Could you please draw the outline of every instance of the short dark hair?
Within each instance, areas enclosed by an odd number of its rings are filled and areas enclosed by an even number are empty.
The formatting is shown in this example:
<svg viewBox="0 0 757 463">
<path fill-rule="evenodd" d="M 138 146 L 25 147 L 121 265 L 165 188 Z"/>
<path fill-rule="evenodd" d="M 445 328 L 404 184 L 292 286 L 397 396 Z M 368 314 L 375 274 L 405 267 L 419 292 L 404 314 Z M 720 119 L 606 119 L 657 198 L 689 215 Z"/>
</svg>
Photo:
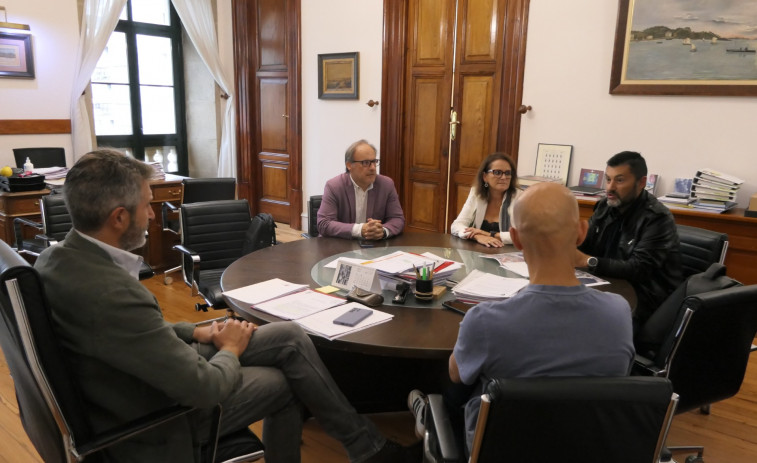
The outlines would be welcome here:
<svg viewBox="0 0 757 463">
<path fill-rule="evenodd" d="M 507 191 L 512 194 L 518 189 L 517 172 L 517 167 L 514 161 L 508 154 L 501 152 L 494 152 L 487 156 L 482 162 L 477 172 L 473 185 L 474 190 L 478 196 L 489 199 L 489 188 L 484 186 L 483 175 L 485 171 L 489 170 L 492 163 L 498 160 L 504 160 L 510 165 L 510 169 L 512 173 L 510 185 Z"/>
<path fill-rule="evenodd" d="M 118 207 L 123 207 L 133 216 L 141 199 L 143 181 L 151 179 L 154 174 L 154 169 L 148 165 L 113 149 L 99 149 L 86 154 L 68 171 L 64 185 L 65 202 L 69 210 L 74 228 L 85 233 L 100 230 L 106 222 L 111 212 Z"/>
<path fill-rule="evenodd" d="M 633 174 L 636 180 L 638 180 L 646 176 L 648 171 L 645 160 L 640 153 L 631 151 L 623 151 L 612 156 L 607 162 L 607 166 L 612 167 L 617 167 L 623 165 L 628 165 L 632 174 Z"/>
</svg>

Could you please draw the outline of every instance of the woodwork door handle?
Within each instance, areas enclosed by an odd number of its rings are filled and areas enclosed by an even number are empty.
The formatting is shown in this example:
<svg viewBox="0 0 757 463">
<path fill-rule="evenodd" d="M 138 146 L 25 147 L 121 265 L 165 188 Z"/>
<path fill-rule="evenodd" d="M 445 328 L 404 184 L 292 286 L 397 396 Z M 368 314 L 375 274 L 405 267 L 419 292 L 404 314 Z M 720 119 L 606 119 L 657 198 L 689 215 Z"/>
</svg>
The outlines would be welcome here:
<svg viewBox="0 0 757 463">
<path fill-rule="evenodd" d="M 528 105 L 529 106 L 523 105 L 522 105 L 518 108 L 518 112 L 521 114 L 524 114 L 531 110 L 532 110 L 532 106 Z"/>
<path fill-rule="evenodd" d="M 458 119 L 457 112 L 453 109 L 451 109 L 450 116 L 450 123 L 449 121 L 450 129 L 450 138 L 453 142 L 456 138 L 457 125 L 461 125 L 461 123 Z"/>
<path fill-rule="evenodd" d="M 283 115 L 281 117 L 285 118 L 289 118 L 289 115 L 285 114 L 281 114 Z"/>
</svg>

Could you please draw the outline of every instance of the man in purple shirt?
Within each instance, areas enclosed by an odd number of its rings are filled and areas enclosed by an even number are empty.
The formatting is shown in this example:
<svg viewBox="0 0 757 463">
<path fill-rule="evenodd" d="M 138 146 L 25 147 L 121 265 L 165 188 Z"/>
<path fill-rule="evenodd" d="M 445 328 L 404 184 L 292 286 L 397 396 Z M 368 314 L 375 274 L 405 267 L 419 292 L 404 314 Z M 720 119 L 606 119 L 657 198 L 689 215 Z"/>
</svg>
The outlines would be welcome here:
<svg viewBox="0 0 757 463">
<path fill-rule="evenodd" d="M 375 147 L 364 140 L 360 140 L 350 145 L 345 154 L 346 172 L 329 180 L 326 184 L 317 217 L 319 235 L 337 237 L 348 239 L 379 240 L 402 233 L 405 223 L 404 214 L 392 179 L 378 174 L 376 170 L 379 163 Z"/>
</svg>

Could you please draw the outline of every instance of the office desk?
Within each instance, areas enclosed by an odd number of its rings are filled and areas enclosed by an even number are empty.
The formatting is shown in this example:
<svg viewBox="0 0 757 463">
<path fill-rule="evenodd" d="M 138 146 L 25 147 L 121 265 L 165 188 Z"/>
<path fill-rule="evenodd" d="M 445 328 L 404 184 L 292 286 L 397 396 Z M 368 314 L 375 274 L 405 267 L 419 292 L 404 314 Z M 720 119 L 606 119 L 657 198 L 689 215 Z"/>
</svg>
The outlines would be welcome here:
<svg viewBox="0 0 757 463">
<path fill-rule="evenodd" d="M 391 304 L 392 292 L 384 292 L 385 305 L 378 309 L 395 315 L 392 321 L 331 341 L 313 335 L 313 341 L 335 379 L 352 403 L 361 411 L 384 411 L 402 409 L 407 393 L 414 388 L 430 391 L 439 391 L 442 383 L 447 380 L 447 361 L 456 341 L 461 315 L 442 309 L 440 299 L 423 306 L 399 306 Z M 333 238 L 318 238 L 296 241 L 259 250 L 240 259 L 227 268 L 220 283 L 225 291 L 274 278 L 317 287 L 326 283 L 318 277 L 319 267 L 337 255 L 347 252 L 368 258 L 402 249 L 416 252 L 433 251 L 442 257 L 466 263 L 466 270 L 476 266 L 505 274 L 494 260 L 478 258 L 478 252 L 491 254 L 514 251 L 514 248 L 492 249 L 445 234 L 408 233 L 378 243 L 374 248 L 361 249 L 356 241 Z M 242 316 L 257 323 L 280 321 L 277 317 L 252 309 L 233 300 L 228 300 L 229 305 Z M 597 286 L 622 294 L 635 306 L 635 295 L 630 284 L 622 280 L 613 280 L 612 285 Z M 460 279 L 465 269 L 454 275 L 452 279 Z M 452 292 L 446 291 L 445 298 L 453 298 Z"/>
</svg>

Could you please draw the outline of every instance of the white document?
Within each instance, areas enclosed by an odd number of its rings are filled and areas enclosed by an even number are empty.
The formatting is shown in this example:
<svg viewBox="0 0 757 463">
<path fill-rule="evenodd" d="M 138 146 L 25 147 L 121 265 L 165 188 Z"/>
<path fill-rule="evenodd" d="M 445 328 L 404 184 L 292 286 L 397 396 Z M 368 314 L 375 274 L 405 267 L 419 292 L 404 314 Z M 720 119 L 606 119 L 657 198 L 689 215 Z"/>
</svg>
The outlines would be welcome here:
<svg viewBox="0 0 757 463">
<path fill-rule="evenodd" d="M 275 278 L 266 281 L 229 291 L 223 292 L 223 295 L 234 299 L 246 304 L 253 305 L 272 299 L 293 293 L 310 287 L 305 284 L 296 284 Z"/>
<path fill-rule="evenodd" d="M 366 261 L 365 259 L 351 258 L 342 257 L 335 259 L 324 266 L 324 268 L 333 268 L 335 269 L 339 260 L 358 265 L 361 264 Z"/>
<path fill-rule="evenodd" d="M 433 266 L 433 261 L 427 257 L 402 251 L 397 251 L 388 255 L 373 259 L 372 261 L 364 262 L 363 265 L 367 267 L 374 268 L 383 273 L 392 274 L 396 274 L 404 272 L 413 268 L 413 266 L 420 267 L 431 264 Z"/>
<path fill-rule="evenodd" d="M 509 278 L 483 272 L 479 270 L 475 269 L 468 274 L 460 283 L 453 288 L 453 292 L 458 295 L 469 296 L 478 299 L 500 299 L 510 297 L 515 294 L 528 284 L 528 280 L 523 278 Z"/>
<path fill-rule="evenodd" d="M 346 300 L 333 296 L 308 289 L 301 291 L 254 305 L 254 308 L 286 320 L 294 320 L 346 303 Z"/>
<path fill-rule="evenodd" d="M 334 323 L 335 319 L 355 307 L 364 308 L 367 306 L 354 302 L 321 311 L 309 316 L 294 321 L 300 325 L 306 330 L 312 333 L 332 340 L 344 335 L 365 329 L 378 324 L 386 322 L 392 319 L 393 315 L 373 309 L 370 309 L 373 313 L 354 327 L 345 326 Z"/>
<path fill-rule="evenodd" d="M 501 264 L 502 267 L 523 277 L 528 279 L 529 275 L 527 264 L 524 262 L 508 262 Z"/>
</svg>

